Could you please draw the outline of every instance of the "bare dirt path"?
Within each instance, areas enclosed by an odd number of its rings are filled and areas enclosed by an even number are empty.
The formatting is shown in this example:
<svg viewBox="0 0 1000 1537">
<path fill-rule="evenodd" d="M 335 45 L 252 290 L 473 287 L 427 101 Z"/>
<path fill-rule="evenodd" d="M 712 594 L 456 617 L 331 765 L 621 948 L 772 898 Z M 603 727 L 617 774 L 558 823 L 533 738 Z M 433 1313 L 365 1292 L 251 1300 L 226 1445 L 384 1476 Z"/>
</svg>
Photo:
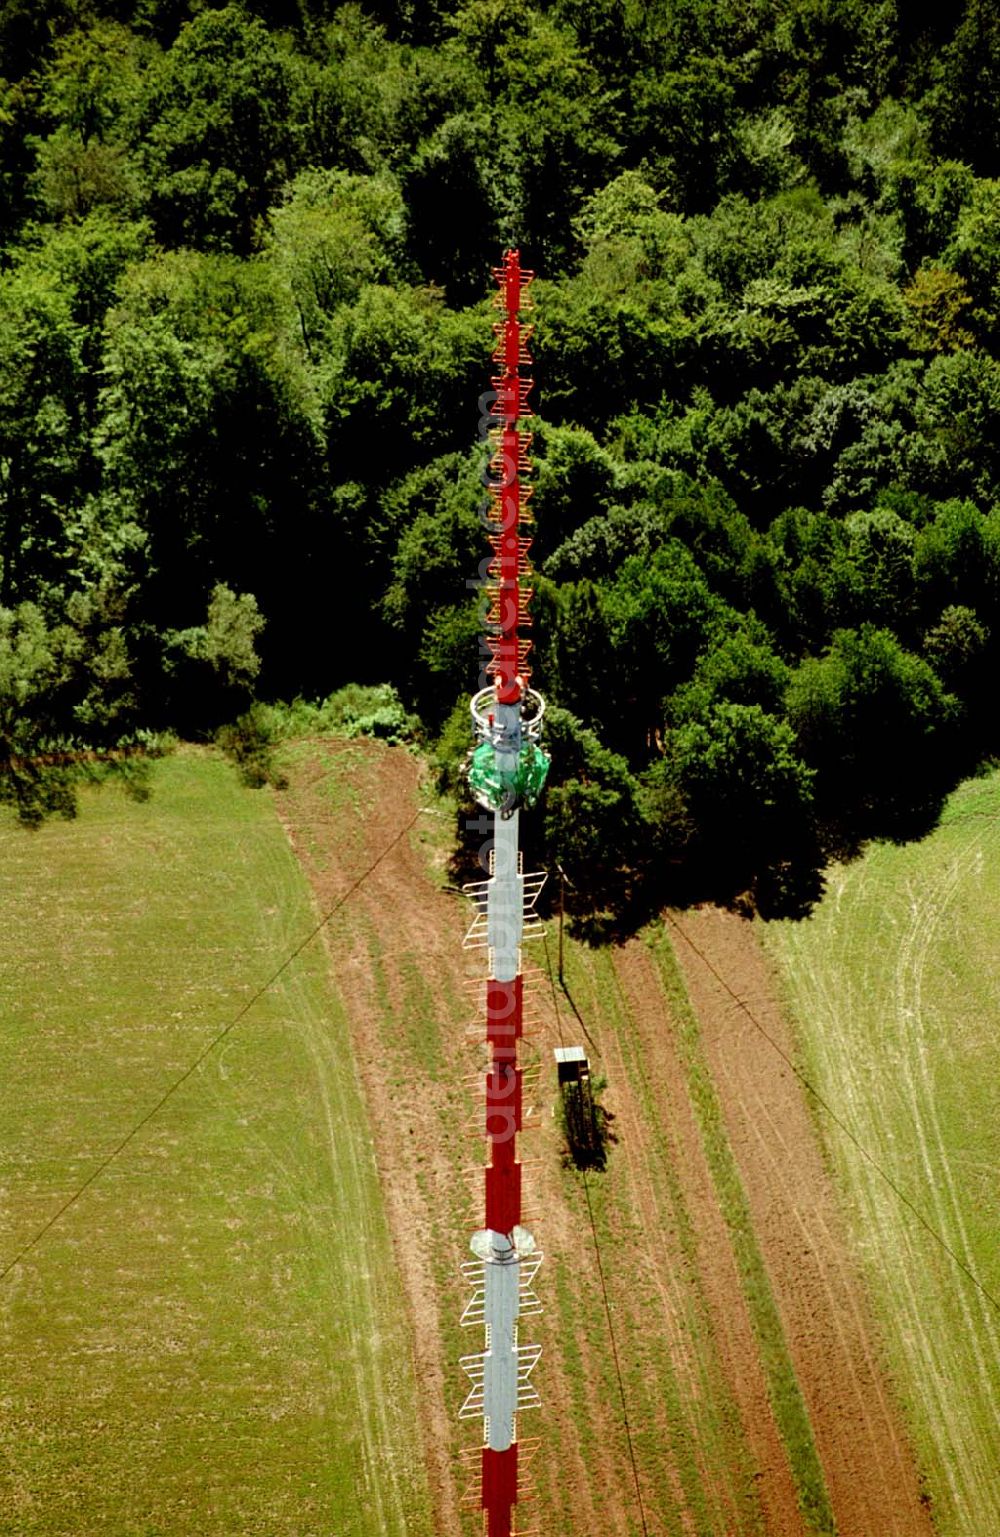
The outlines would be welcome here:
<svg viewBox="0 0 1000 1537">
<path fill-rule="evenodd" d="M 774 1045 L 791 1056 L 794 1047 L 775 994 L 774 980 L 749 923 L 733 914 L 707 909 L 671 916 L 671 931 L 691 1000 L 701 1024 L 704 1044 L 808 1412 L 841 1537 L 930 1537 L 933 1527 L 920 1495 L 917 1473 L 887 1378 L 860 1272 L 849 1251 L 845 1226 L 819 1152 L 803 1088 Z"/>
</svg>

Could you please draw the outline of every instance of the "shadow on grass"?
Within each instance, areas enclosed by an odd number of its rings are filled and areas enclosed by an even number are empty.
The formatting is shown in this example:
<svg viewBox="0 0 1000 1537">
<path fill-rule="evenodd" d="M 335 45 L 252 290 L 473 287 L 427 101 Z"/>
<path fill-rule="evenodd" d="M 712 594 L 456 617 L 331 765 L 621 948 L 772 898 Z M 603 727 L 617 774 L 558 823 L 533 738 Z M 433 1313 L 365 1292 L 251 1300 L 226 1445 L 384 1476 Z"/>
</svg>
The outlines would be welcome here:
<svg viewBox="0 0 1000 1537">
<path fill-rule="evenodd" d="M 587 1072 L 575 1080 L 561 1085 L 559 1111 L 565 1142 L 563 1165 L 582 1171 L 603 1171 L 607 1165 L 609 1147 L 617 1141 L 611 1126 L 615 1116 L 600 1103 L 599 1095 L 606 1085 L 604 1078 L 593 1080 Z"/>
</svg>

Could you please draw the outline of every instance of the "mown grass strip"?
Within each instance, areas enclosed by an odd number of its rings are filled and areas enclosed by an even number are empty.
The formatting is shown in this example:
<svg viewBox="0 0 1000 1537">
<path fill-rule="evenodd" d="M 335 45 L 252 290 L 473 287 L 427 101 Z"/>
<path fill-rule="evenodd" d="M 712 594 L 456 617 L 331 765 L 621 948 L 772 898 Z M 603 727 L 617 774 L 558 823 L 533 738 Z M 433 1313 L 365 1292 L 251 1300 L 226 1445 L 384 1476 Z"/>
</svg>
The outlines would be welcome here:
<svg viewBox="0 0 1000 1537">
<path fill-rule="evenodd" d="M 658 930 L 651 948 L 675 1025 L 690 1092 L 719 1203 L 728 1226 L 748 1308 L 760 1350 L 767 1388 L 776 1422 L 787 1451 L 800 1509 L 811 1530 L 825 1534 L 836 1533 L 834 1518 L 807 1411 L 790 1356 L 770 1281 L 753 1228 L 752 1216 L 726 1129 L 720 1105 L 702 1049 L 700 1033 L 665 927 Z"/>
</svg>

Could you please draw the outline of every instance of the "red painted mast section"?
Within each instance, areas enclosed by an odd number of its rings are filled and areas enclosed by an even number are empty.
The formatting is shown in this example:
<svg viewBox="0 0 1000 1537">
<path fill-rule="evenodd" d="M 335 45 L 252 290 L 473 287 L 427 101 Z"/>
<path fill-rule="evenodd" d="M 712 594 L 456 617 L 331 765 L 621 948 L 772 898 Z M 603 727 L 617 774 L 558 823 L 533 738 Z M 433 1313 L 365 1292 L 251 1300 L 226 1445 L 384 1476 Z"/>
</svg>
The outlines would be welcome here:
<svg viewBox="0 0 1000 1537">
<path fill-rule="evenodd" d="M 516 1135 L 522 1128 L 522 1071 L 518 1065 L 518 1044 L 523 1034 L 523 977 L 519 976 L 508 983 L 490 978 L 487 983 L 487 1035 L 490 1052 L 490 1066 L 486 1082 L 486 1131 L 490 1156 L 485 1172 L 485 1227 L 501 1233 L 511 1233 L 521 1220 L 521 1167 L 516 1158 Z"/>
</svg>

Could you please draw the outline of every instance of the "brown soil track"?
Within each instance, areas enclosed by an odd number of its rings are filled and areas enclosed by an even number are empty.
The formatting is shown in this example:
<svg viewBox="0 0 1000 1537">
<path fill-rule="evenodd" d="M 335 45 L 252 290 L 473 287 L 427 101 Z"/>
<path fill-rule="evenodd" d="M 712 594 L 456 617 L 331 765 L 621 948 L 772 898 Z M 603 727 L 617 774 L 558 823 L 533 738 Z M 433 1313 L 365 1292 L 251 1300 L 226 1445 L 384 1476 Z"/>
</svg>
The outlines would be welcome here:
<svg viewBox="0 0 1000 1537">
<path fill-rule="evenodd" d="M 461 1080 L 478 1065 L 463 1028 L 482 1008 L 464 984 L 484 974 L 484 955 L 460 947 L 470 914 L 463 903 L 434 884 L 420 818 L 398 839 L 420 805 L 418 761 L 404 751 L 354 743 L 321 745 L 295 764 L 278 810 L 324 912 L 392 845 L 325 931 L 334 977 L 350 1011 L 355 1052 L 372 1118 L 374 1149 L 410 1313 L 436 1529 L 444 1537 L 475 1531 L 459 1506 L 470 1471 L 458 1454 L 475 1445 L 475 1426 L 456 1421 L 464 1388 L 456 1357 L 483 1348 L 475 1332 L 455 1328 L 466 1294 L 459 1272 L 469 1232 L 481 1219 L 482 1183 L 464 1175 L 482 1159 L 482 1144 L 464 1131 L 476 1102 Z M 650 1537 L 801 1537 L 803 1530 L 785 1454 L 770 1411 L 761 1366 L 727 1231 L 710 1176 L 656 970 L 642 941 L 633 941 L 614 956 L 621 1018 L 601 1006 L 597 984 L 578 998 L 618 1138 L 607 1175 L 591 1177 L 609 1305 L 625 1382 L 637 1473 Z M 930 1529 L 871 1334 L 868 1313 L 796 1080 L 774 1057 L 691 951 L 681 956 L 815 1431 L 842 1537 L 923 1537 Z M 543 1438 L 532 1468 L 539 1502 L 520 1511 L 520 1525 L 556 1537 L 625 1537 L 642 1529 L 587 1205 L 579 1178 L 562 1172 L 552 1116 L 551 1045 L 581 1033 L 558 994 L 537 989 L 542 1069 L 537 1130 L 522 1138 L 527 1210 L 547 1259 L 537 1282 L 547 1313 L 530 1331 L 546 1348 L 538 1375 L 544 1410 L 522 1418 L 521 1436 Z M 752 996 L 776 1034 L 770 981 L 748 926 L 723 917 L 686 915 L 681 921 L 740 996 Z M 330 779 L 345 781 L 350 794 L 330 800 Z M 701 1435 L 721 1425 L 710 1456 Z M 537 950 L 526 952 L 526 966 L 545 960 Z"/>
<path fill-rule="evenodd" d="M 812 1427 L 840 1537 L 918 1537 L 934 1530 L 920 1497 L 917 1471 L 888 1382 L 858 1264 L 849 1250 L 844 1222 L 820 1154 L 803 1086 L 775 1047 L 794 1059 L 794 1045 L 777 999 L 775 981 L 749 922 L 731 913 L 708 909 L 671 916 L 675 948 L 701 1028 L 706 1051 Z"/>
</svg>

